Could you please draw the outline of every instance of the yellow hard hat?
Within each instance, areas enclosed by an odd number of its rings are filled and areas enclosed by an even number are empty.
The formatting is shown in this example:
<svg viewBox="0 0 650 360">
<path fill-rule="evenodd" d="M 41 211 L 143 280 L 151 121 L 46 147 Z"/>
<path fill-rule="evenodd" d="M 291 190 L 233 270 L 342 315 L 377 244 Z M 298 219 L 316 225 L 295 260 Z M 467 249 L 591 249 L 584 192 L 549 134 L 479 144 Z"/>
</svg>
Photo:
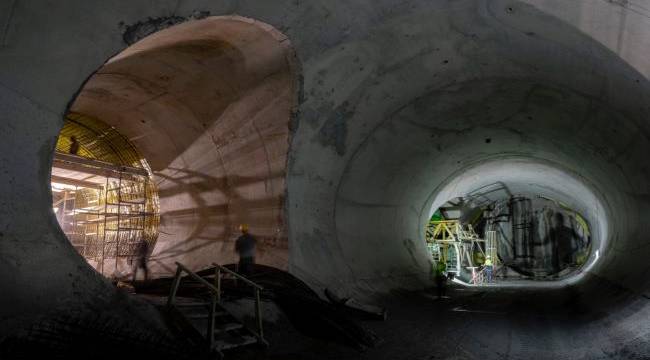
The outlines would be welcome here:
<svg viewBox="0 0 650 360">
<path fill-rule="evenodd" d="M 239 230 L 243 232 L 247 232 L 249 229 L 249 228 L 248 224 L 240 224 L 239 226 Z"/>
</svg>

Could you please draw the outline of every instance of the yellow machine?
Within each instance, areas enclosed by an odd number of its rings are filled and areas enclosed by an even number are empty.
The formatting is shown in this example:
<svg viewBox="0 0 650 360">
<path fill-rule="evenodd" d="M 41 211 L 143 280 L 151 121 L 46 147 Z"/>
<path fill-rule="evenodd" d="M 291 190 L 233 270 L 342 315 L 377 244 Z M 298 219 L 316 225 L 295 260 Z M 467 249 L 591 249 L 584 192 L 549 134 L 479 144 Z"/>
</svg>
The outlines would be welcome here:
<svg viewBox="0 0 650 360">
<path fill-rule="evenodd" d="M 426 240 L 430 251 L 435 261 L 445 263 L 447 273 L 453 273 L 458 276 L 463 268 L 473 269 L 483 264 L 484 260 L 488 255 L 492 260 L 495 267 L 498 261 L 497 244 L 497 235 L 495 231 L 488 231 L 486 239 L 480 238 L 473 228 L 471 224 L 462 224 L 457 220 L 431 220 L 426 229 Z M 483 246 L 479 245 L 483 242 Z"/>
</svg>

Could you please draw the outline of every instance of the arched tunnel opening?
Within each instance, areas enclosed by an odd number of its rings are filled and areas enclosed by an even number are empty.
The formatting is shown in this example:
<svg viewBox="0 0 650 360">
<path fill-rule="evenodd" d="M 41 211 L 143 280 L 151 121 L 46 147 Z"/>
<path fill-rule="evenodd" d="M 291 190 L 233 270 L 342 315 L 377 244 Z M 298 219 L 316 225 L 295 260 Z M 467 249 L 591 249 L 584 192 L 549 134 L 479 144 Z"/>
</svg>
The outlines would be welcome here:
<svg viewBox="0 0 650 360">
<path fill-rule="evenodd" d="M 434 91 L 399 109 L 365 136 L 347 164 L 337 191 L 336 222 L 341 244 L 347 248 L 349 270 L 376 291 L 411 283 L 418 276 L 447 290 L 430 296 L 432 300 L 442 299 L 442 310 L 434 312 L 439 340 L 452 346 L 457 331 L 477 341 L 467 347 L 489 349 L 490 358 L 505 358 L 504 347 L 513 346 L 517 354 L 546 359 L 564 352 L 573 354 L 558 337 L 579 336 L 578 344 L 592 343 L 583 337 L 588 332 L 598 349 L 609 348 L 595 343 L 623 333 L 633 337 L 636 354 L 644 354 L 643 336 L 632 331 L 644 317 L 645 261 L 638 257 L 644 250 L 643 201 L 630 186 L 645 186 L 645 180 L 633 181 L 642 165 L 647 144 L 639 123 L 607 105 L 538 78 L 533 82 L 508 79 L 454 83 L 451 88 Z M 364 263 L 363 250 L 353 244 L 372 242 L 374 255 Z M 410 315 L 414 318 L 428 312 L 424 304 Z M 491 275 L 486 275 L 486 258 L 491 254 Z M 446 358 L 455 356 L 453 351 L 438 350 Z M 355 230 L 359 224 L 372 224 L 361 232 Z M 495 232 L 496 245 L 489 243 L 491 230 Z M 602 324 L 616 324 L 617 330 L 605 329 Z M 418 336 L 417 329 L 402 337 Z M 454 279 L 438 281 L 440 275 Z M 512 322 L 501 322 L 501 317 L 510 318 Z M 553 344 L 546 350 L 540 344 Z M 624 323 L 632 328 L 621 330 Z M 569 329 L 579 329 L 581 336 Z"/>
<path fill-rule="evenodd" d="M 647 223 L 650 137 L 650 66 L 644 52 L 650 44 L 647 7 L 640 2 L 511 0 L 440 2 L 279 2 L 272 6 L 262 1 L 211 4 L 190 0 L 176 6 L 132 4 L 116 10 L 92 0 L 82 7 L 31 8 L 20 1 L 1 7 L 0 74 L 1 146 L 0 239 L 0 358 L 47 351 L 65 358 L 105 346 L 104 358 L 119 356 L 121 349 L 179 359 L 200 354 L 235 358 L 448 359 L 648 358 L 650 349 Z M 138 281 L 140 244 L 146 244 L 146 276 Z M 236 245 L 242 237 L 257 239 L 254 251 Z M 242 278 L 241 253 L 256 263 Z M 73 24 L 64 21 L 75 15 L 84 21 Z"/>
<path fill-rule="evenodd" d="M 533 195 L 513 194 L 506 184 L 500 182 L 481 187 L 462 196 L 449 200 L 435 210 L 425 228 L 427 246 L 434 262 L 439 268 L 440 275 L 466 284 L 479 285 L 489 285 L 506 280 L 517 279 L 537 280 L 566 278 L 580 269 L 591 255 L 591 235 L 588 224 L 583 216 L 563 203 L 539 194 Z"/>
<path fill-rule="evenodd" d="M 176 261 L 199 271 L 214 262 L 225 264 L 236 260 L 233 242 L 237 237 L 239 224 L 247 224 L 259 241 L 257 263 L 287 268 L 287 241 L 283 209 L 284 179 L 289 143 L 289 123 L 294 99 L 291 49 L 276 30 L 240 17 L 213 17 L 169 28 L 146 37 L 112 58 L 91 76 L 73 100 L 64 126 L 59 137 L 53 168 L 53 188 L 55 204 L 65 204 L 57 218 L 73 244 L 98 271 L 115 280 L 131 278 L 140 252 L 147 253 L 147 269 L 154 278 L 174 274 Z M 93 197 L 94 204 L 76 207 L 74 193 L 83 182 L 95 182 L 94 193 L 86 188 L 78 194 Z"/>
</svg>

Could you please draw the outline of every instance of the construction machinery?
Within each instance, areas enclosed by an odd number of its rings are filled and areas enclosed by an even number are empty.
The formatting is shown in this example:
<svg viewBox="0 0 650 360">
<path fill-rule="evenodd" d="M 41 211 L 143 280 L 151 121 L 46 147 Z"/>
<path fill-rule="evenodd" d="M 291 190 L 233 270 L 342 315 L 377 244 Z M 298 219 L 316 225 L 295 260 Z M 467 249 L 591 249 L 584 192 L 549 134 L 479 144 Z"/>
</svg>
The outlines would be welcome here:
<svg viewBox="0 0 650 360">
<path fill-rule="evenodd" d="M 446 273 L 461 277 L 466 274 L 472 274 L 469 280 L 475 283 L 480 282 L 476 274 L 476 270 L 484 261 L 487 256 L 491 256 L 495 268 L 498 262 L 498 252 L 497 235 L 495 231 L 488 231 L 485 239 L 481 238 L 476 232 L 471 224 L 463 224 L 458 220 L 431 220 L 427 226 L 426 231 L 426 238 L 427 244 L 434 261 L 437 263 L 441 262 L 446 265 Z"/>
</svg>

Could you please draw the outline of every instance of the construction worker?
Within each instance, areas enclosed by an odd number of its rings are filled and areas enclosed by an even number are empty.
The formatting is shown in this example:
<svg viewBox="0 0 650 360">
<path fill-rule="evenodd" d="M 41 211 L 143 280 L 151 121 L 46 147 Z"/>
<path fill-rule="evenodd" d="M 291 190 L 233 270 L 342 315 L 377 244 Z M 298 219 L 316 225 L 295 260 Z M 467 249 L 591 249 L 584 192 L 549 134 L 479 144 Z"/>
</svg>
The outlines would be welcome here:
<svg viewBox="0 0 650 360">
<path fill-rule="evenodd" d="M 80 147 L 80 145 L 78 141 L 75 136 L 71 136 L 70 138 L 71 144 L 70 143 L 69 153 L 73 155 L 77 155 Z"/>
<path fill-rule="evenodd" d="M 436 268 L 436 273 L 435 277 L 437 288 L 437 298 L 440 299 L 446 296 L 446 285 L 447 277 L 445 273 L 446 269 L 446 265 L 443 261 L 438 261 Z"/>
<path fill-rule="evenodd" d="M 134 257 L 131 259 L 132 263 L 132 281 L 134 282 L 136 281 L 138 269 L 142 269 L 144 272 L 144 280 L 147 281 L 149 273 L 147 263 L 147 258 L 149 254 L 149 245 L 147 241 L 143 239 L 141 239 L 136 246 L 134 253 Z"/>
<path fill-rule="evenodd" d="M 487 280 L 488 284 L 492 282 L 493 270 L 493 263 L 491 258 L 490 255 L 488 255 L 484 263 L 484 267 Z"/>
<path fill-rule="evenodd" d="M 560 212 L 554 214 L 553 228 L 549 232 L 549 237 L 552 245 L 553 253 L 553 260 L 552 264 L 555 275 L 557 277 L 559 272 L 568 266 L 575 264 L 575 260 L 574 257 L 576 249 L 576 243 L 581 237 L 577 234 L 573 228 L 565 225 L 564 215 Z"/>
<path fill-rule="evenodd" d="M 242 224 L 238 227 L 242 234 L 236 241 L 235 246 L 235 250 L 239 256 L 238 272 L 245 276 L 252 274 L 255 261 L 255 256 L 256 240 L 253 236 L 249 234 L 249 228 L 247 224 Z"/>
</svg>

